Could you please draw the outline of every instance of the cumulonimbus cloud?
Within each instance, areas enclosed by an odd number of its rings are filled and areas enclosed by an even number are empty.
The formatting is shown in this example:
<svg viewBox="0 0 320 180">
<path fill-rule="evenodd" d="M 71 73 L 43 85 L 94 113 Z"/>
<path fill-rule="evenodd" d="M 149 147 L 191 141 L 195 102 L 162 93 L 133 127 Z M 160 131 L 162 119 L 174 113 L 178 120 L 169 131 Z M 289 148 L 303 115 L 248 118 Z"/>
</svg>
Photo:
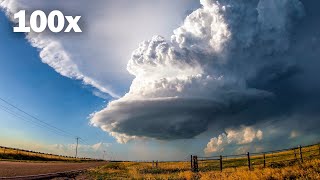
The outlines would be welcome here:
<svg viewBox="0 0 320 180">
<path fill-rule="evenodd" d="M 150 40 L 142 42 L 138 49 L 134 51 L 127 67 L 128 71 L 135 76 L 129 91 L 124 97 L 109 103 L 107 107 L 94 115 L 91 119 L 92 124 L 114 134 L 114 136 L 125 135 L 128 141 L 130 136 L 139 137 L 148 137 L 167 140 L 191 138 L 205 132 L 209 126 L 220 126 L 224 128 L 231 125 L 252 124 L 273 116 L 288 114 L 297 104 L 292 96 L 294 92 L 306 95 L 290 82 L 304 70 L 298 57 L 294 57 L 298 47 L 294 41 L 299 37 L 308 35 L 297 32 L 298 24 L 307 21 L 304 4 L 298 0 L 252 0 L 248 1 L 212 0 L 200 0 L 202 7 L 191 13 L 185 20 L 182 26 L 176 29 L 170 41 L 156 35 Z M 314 59 L 305 56 L 312 64 Z M 292 37 L 295 32 L 296 38 Z M 298 85 L 300 80 L 296 79 Z"/>
<path fill-rule="evenodd" d="M 205 154 L 209 154 L 223 151 L 231 144 L 244 145 L 252 143 L 255 141 L 259 141 L 262 140 L 263 136 L 263 132 L 259 129 L 256 130 L 254 127 L 247 127 L 243 126 L 239 129 L 226 129 L 225 133 L 220 134 L 218 137 L 215 137 L 211 138 L 206 147 L 204 150 Z"/>
<path fill-rule="evenodd" d="M 319 102 L 315 100 L 320 97 L 320 83 L 318 79 L 313 77 L 318 76 L 320 64 L 317 60 L 320 54 L 320 28 L 318 21 L 320 15 L 316 7 L 320 3 L 316 0 L 200 0 L 201 7 L 190 14 L 181 26 L 175 30 L 170 40 L 157 36 L 140 44 L 139 48 L 133 52 L 126 69 L 135 77 L 131 85 L 129 92 L 122 97 L 109 103 L 106 108 L 94 114 L 91 118 L 91 123 L 116 137 L 119 142 L 124 143 L 131 139 L 145 137 L 168 140 L 190 138 L 194 137 L 204 132 L 211 126 L 217 126 L 221 131 L 230 126 L 248 125 L 283 116 L 297 115 L 301 117 L 314 117 L 320 114 L 317 109 Z M 96 73 L 97 67 L 102 67 L 100 61 L 96 63 L 84 61 L 80 57 L 67 53 L 79 42 L 75 39 L 69 43 L 60 43 L 59 38 L 51 36 L 30 34 L 29 40 L 36 47 L 42 49 L 41 56 L 43 61 L 53 67 L 63 75 L 81 80 L 117 98 L 119 96 L 108 87 L 109 81 L 102 68 Z M 18 10 L 15 1 L 0 0 L 1 6 L 6 8 L 13 12 Z M 114 42 L 126 44 L 126 38 Z M 91 44 L 81 48 L 80 50 L 88 49 Z M 122 76 L 115 76 L 119 81 Z M 86 57 L 86 52 L 80 54 Z"/>
</svg>

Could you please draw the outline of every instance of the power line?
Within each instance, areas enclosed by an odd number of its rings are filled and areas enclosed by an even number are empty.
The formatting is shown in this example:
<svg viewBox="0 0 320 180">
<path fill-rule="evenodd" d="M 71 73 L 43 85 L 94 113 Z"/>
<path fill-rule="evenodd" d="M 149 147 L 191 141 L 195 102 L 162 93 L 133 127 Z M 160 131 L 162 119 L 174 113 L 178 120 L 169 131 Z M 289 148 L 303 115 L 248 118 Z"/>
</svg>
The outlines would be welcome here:
<svg viewBox="0 0 320 180">
<path fill-rule="evenodd" d="M 91 145 L 85 140 L 79 137 L 80 142 L 82 142 L 82 144 L 87 145 L 89 147 L 93 146 Z M 91 151 L 94 155 L 97 159 L 99 156 L 96 151 Z"/>
<path fill-rule="evenodd" d="M 36 122 L 23 116 L 23 115 L 17 113 L 9 108 L 2 105 L 0 105 L 0 109 L 17 118 L 32 124 L 38 127 L 43 128 L 47 128 L 47 127 L 42 124 Z M 66 137 L 65 134 L 63 134 L 59 132 L 54 130 L 55 129 L 49 129 L 48 127 L 48 130 L 58 135 Z"/>
<path fill-rule="evenodd" d="M 4 99 L 0 97 L 0 102 L 3 102 L 2 104 L 0 103 L 0 109 L 4 111 L 17 118 L 32 124 L 36 126 L 41 128 L 45 128 L 53 133 L 57 134 L 58 135 L 70 138 L 70 137 L 74 138 L 75 137 L 77 141 L 76 148 L 76 158 L 78 155 L 78 150 L 79 142 L 81 142 L 89 147 L 91 146 L 87 141 L 78 136 L 76 136 L 68 132 L 50 124 L 42 120 L 27 112 L 21 108 L 18 107 Z M 92 151 L 96 157 L 98 157 L 95 151 Z M 4 102 L 6 105 L 3 105 Z"/>
<path fill-rule="evenodd" d="M 46 126 L 48 126 L 48 127 L 56 130 L 69 136 L 75 137 L 74 135 L 61 129 L 54 126 L 46 122 L 41 120 L 34 116 L 30 114 L 18 107 L 7 101 L 0 97 L 0 100 L 10 106 L 26 115 Z"/>
</svg>

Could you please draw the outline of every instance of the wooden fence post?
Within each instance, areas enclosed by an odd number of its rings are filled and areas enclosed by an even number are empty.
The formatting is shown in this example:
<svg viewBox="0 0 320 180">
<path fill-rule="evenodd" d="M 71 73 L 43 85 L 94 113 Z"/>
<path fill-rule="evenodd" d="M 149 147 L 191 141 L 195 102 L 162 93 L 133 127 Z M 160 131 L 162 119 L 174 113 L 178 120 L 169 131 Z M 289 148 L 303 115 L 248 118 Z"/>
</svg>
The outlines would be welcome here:
<svg viewBox="0 0 320 180">
<path fill-rule="evenodd" d="M 320 156 L 320 144 L 318 144 L 319 154 Z"/>
<path fill-rule="evenodd" d="M 4 146 L 4 150 L 3 152 L 5 155 L 6 151 L 6 148 Z"/>
<path fill-rule="evenodd" d="M 250 171 L 251 169 L 251 163 L 250 158 L 250 154 L 251 153 L 247 152 L 248 163 L 248 167 Z"/>
<path fill-rule="evenodd" d="M 197 156 L 193 156 L 193 170 L 194 172 L 198 172 L 198 161 Z"/>
<path fill-rule="evenodd" d="M 265 154 L 263 154 L 263 158 L 264 158 L 263 162 L 264 164 L 264 168 L 266 168 L 266 158 Z"/>
<path fill-rule="evenodd" d="M 294 147 L 294 152 L 295 160 L 297 160 L 297 158 L 296 149 Z"/>
<path fill-rule="evenodd" d="M 191 154 L 191 169 L 193 172 L 193 156 Z"/>
<path fill-rule="evenodd" d="M 156 168 L 158 168 L 158 159 L 156 162 Z"/>
<path fill-rule="evenodd" d="M 303 162 L 302 150 L 302 146 L 300 144 L 299 149 L 300 157 L 302 164 Z"/>
<path fill-rule="evenodd" d="M 196 172 L 200 171 L 199 170 L 198 163 L 198 159 L 196 155 Z"/>
<path fill-rule="evenodd" d="M 220 154 L 220 170 L 222 173 L 223 167 L 223 162 L 222 164 L 223 159 L 222 161 L 222 156 Z"/>
</svg>

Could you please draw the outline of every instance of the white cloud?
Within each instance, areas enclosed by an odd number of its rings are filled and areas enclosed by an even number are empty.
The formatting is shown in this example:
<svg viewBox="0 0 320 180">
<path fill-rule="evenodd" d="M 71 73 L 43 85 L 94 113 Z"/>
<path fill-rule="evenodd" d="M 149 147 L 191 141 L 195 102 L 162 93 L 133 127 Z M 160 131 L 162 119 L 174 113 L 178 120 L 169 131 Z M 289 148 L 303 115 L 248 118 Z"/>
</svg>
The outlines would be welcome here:
<svg viewBox="0 0 320 180">
<path fill-rule="evenodd" d="M 138 138 L 134 136 L 127 136 L 129 135 L 114 132 L 110 132 L 110 135 L 114 137 L 118 143 L 122 144 L 126 144 L 128 142 L 132 140 L 133 140 Z M 108 131 L 107 129 L 104 130 Z"/>
<path fill-rule="evenodd" d="M 192 138 L 208 130 L 209 125 L 224 129 L 231 124 L 235 126 L 262 122 L 273 117 L 277 118 L 284 114 L 289 115 L 294 111 L 301 111 L 301 119 L 306 114 L 312 116 L 317 110 L 318 102 L 313 102 L 319 95 L 320 84 L 314 76 L 318 73 L 319 65 L 318 60 L 320 49 L 316 10 L 303 21 L 303 26 L 296 26 L 304 15 L 304 5 L 308 5 L 308 10 L 317 7 L 315 1 L 302 3 L 298 0 L 254 0 L 250 1 L 210 0 L 201 0 L 202 7 L 194 11 L 185 19 L 184 23 L 173 32 L 171 39 L 167 40 L 171 30 L 180 21 L 171 17 L 181 17 L 187 5 L 192 2 L 182 3 L 178 1 L 153 2 L 113 1 L 101 1 L 93 3 L 89 1 L 46 1 L 36 0 L 29 2 L 18 0 L 0 0 L 2 7 L 6 7 L 9 12 L 16 12 L 21 7 L 28 9 L 63 8 L 66 13 L 83 15 L 84 28 L 84 33 L 80 36 L 73 34 L 61 34 L 55 35 L 48 33 L 38 34 L 30 33 L 28 38 L 36 48 L 40 48 L 42 61 L 48 64 L 61 74 L 68 77 L 78 79 L 99 89 L 95 94 L 101 97 L 105 97 L 103 93 L 108 93 L 115 97 L 121 96 L 134 75 L 129 92 L 119 99 L 109 102 L 106 108 L 92 115 L 91 123 L 115 137 L 119 143 L 125 143 L 133 139 L 148 137 L 167 140 Z M 243 138 L 234 141 L 240 144 L 245 144 L 249 141 L 262 139 L 263 132 L 247 129 Z M 220 144 L 214 147 L 219 150 L 223 149 L 227 137 L 240 136 L 231 130 L 217 137 L 212 144 Z M 155 36 L 150 40 L 145 41 L 129 56 L 132 51 L 141 40 L 151 37 L 155 33 L 166 37 Z M 302 71 L 304 75 L 294 76 Z"/>
<path fill-rule="evenodd" d="M 229 144 L 229 141 L 227 135 L 223 133 L 224 134 L 222 134 L 217 137 L 211 138 L 207 145 L 207 146 L 204 150 L 206 154 L 214 152 L 222 152 L 224 150 L 225 146 Z"/>
<path fill-rule="evenodd" d="M 81 142 L 78 146 L 78 157 L 83 157 L 98 158 L 98 159 L 102 157 L 103 151 L 108 151 L 110 148 L 111 144 L 110 143 L 106 143 L 101 142 L 94 144 L 91 145 L 87 144 L 81 144 Z M 51 145 L 39 145 L 39 147 L 35 149 L 41 152 L 46 152 L 55 154 L 71 156 L 75 156 L 75 154 L 76 144 L 53 144 Z M 25 148 L 30 148 L 30 144 L 29 147 L 27 147 Z"/>
<path fill-rule="evenodd" d="M 110 143 L 106 143 L 101 142 L 94 144 L 90 145 L 82 144 L 80 143 L 78 146 L 78 150 L 79 154 L 85 155 L 89 153 L 91 155 L 97 152 L 99 152 L 105 150 L 111 146 L 111 144 Z M 48 145 L 48 149 L 51 151 L 64 154 L 74 154 L 76 148 L 76 144 L 54 144 L 52 145 Z"/>
<path fill-rule="evenodd" d="M 14 138 L 9 138 L 11 139 L 4 140 L 2 145 L 4 146 L 21 149 L 28 150 L 45 153 L 46 153 L 69 156 L 75 156 L 75 154 L 76 144 L 44 144 L 36 142 L 25 140 L 18 139 Z M 112 144 L 110 143 L 99 142 L 95 144 L 85 144 L 79 143 L 78 146 L 78 157 L 103 158 L 102 157 L 103 151 L 109 151 L 111 148 Z"/>
<path fill-rule="evenodd" d="M 263 133 L 260 129 L 256 129 L 252 127 L 247 126 L 243 126 L 239 129 L 226 129 L 226 132 L 221 134 L 217 137 L 211 138 L 207 145 L 207 146 L 204 150 L 205 153 L 208 154 L 216 152 L 221 152 L 225 150 L 228 146 L 236 144 L 242 147 L 240 147 L 239 151 L 244 149 L 248 149 L 250 147 L 246 146 L 242 146 L 240 145 L 246 145 L 252 143 L 256 141 L 261 141 L 263 137 Z"/>
<path fill-rule="evenodd" d="M 248 1 L 217 1 L 201 0 L 202 7 L 191 13 L 180 27 L 175 30 L 170 42 L 159 36 L 155 36 L 150 40 L 142 42 L 137 50 L 133 52 L 126 69 L 135 77 L 128 93 L 120 99 L 110 102 L 106 108 L 94 114 L 90 122 L 95 125 L 112 134 L 114 133 L 137 137 L 148 137 L 160 139 L 181 139 L 194 137 L 207 130 L 208 126 L 212 122 L 222 125 L 223 118 L 218 121 L 219 116 L 228 115 L 240 111 L 252 103 L 272 97 L 273 93 L 266 90 L 248 86 L 248 82 L 262 72 L 269 66 L 278 66 L 281 71 L 286 72 L 289 66 L 284 59 L 273 58 L 272 54 L 282 53 L 288 50 L 291 25 L 293 20 L 302 16 L 303 8 L 299 0 L 289 1 L 281 1 L 281 3 L 268 3 L 264 0 Z M 271 8 L 276 13 L 282 21 L 272 21 L 267 14 Z M 266 78 L 278 75 L 268 74 Z M 244 143 L 251 139 L 243 139 Z"/>
<path fill-rule="evenodd" d="M 180 22 L 187 8 L 195 3 L 190 0 L 181 2 L 181 1 L 172 2 L 168 0 L 159 2 L 139 1 L 134 2 L 129 0 L 121 1 L 95 1 L 94 3 L 84 0 L 75 0 L 67 2 L 63 0 L 49 1 L 35 0 L 31 2 L 27 2 L 22 0 L 0 0 L 0 8 L 5 9 L 9 16 L 21 9 L 27 10 L 27 19 L 32 11 L 32 10 L 39 9 L 47 11 L 54 9 L 59 9 L 66 15 L 81 15 L 80 25 L 84 33 L 74 34 L 55 34 L 47 32 L 41 33 L 30 33 L 26 36 L 32 45 L 40 50 L 40 56 L 42 61 L 50 66 L 63 76 L 83 81 L 84 84 L 92 86 L 96 88 L 100 91 L 116 98 L 125 92 L 132 78 L 126 70 L 126 66 L 127 62 L 130 57 L 130 52 L 135 48 L 136 44 L 147 38 L 151 37 L 154 32 L 168 35 L 172 28 Z M 150 12 L 156 16 L 149 16 Z"/>
<path fill-rule="evenodd" d="M 226 131 L 227 137 L 229 140 L 228 142 L 230 143 L 235 142 L 238 144 L 245 144 L 250 143 L 254 140 L 256 139 L 261 140 L 263 135 L 262 131 L 260 130 L 255 130 L 254 128 L 250 127 L 243 127 L 239 130 L 227 129 Z"/>
</svg>

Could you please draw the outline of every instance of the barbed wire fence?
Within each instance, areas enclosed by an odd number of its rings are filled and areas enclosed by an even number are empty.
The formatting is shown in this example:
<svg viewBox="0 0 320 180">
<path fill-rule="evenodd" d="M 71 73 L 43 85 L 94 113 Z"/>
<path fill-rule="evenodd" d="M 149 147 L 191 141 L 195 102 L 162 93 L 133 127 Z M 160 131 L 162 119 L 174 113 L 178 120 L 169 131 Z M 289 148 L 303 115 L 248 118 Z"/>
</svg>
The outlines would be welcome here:
<svg viewBox="0 0 320 180">
<path fill-rule="evenodd" d="M 264 152 L 256 153 L 252 153 L 248 152 L 244 154 L 230 155 L 225 155 L 205 157 L 199 157 L 195 155 L 191 155 L 190 163 L 191 165 L 191 171 L 196 172 L 202 171 L 202 172 L 215 170 L 219 171 L 223 171 L 223 169 L 230 168 L 246 167 L 247 166 L 250 171 L 257 167 L 263 168 L 270 167 L 281 167 L 296 163 L 297 162 L 302 163 L 306 160 L 320 158 L 320 143 L 311 145 L 295 147 L 293 148 L 284 149 L 273 151 Z"/>
</svg>

